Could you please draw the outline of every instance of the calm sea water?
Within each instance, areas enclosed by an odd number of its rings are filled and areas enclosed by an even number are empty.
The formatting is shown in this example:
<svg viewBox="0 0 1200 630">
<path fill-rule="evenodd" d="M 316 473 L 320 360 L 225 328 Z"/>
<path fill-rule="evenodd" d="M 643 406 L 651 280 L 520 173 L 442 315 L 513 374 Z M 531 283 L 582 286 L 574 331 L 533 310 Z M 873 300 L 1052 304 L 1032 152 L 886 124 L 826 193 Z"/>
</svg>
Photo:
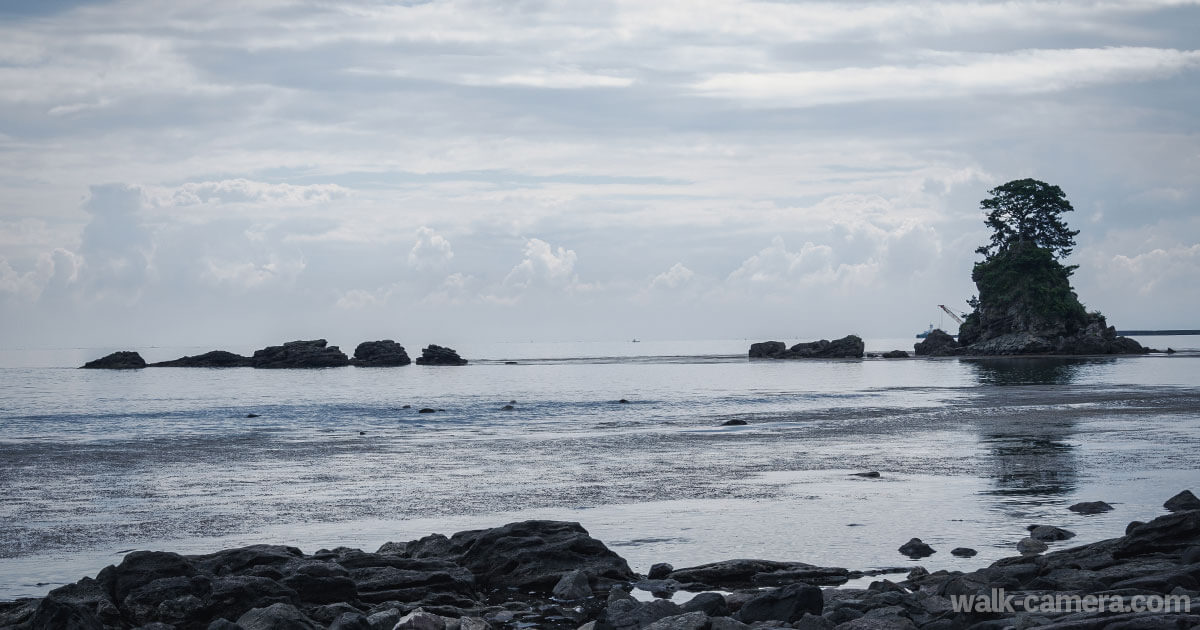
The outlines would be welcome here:
<svg viewBox="0 0 1200 630">
<path fill-rule="evenodd" d="M 262 542 L 296 545 L 307 551 L 343 545 L 373 550 L 382 543 L 538 517 L 577 520 L 643 571 L 660 560 L 682 566 L 737 557 L 759 557 L 855 568 L 913 565 L 895 549 L 918 536 L 940 552 L 918 563 L 928 568 L 970 569 L 1010 554 L 1030 523 L 1058 524 L 1080 534 L 1071 544 L 1119 535 L 1128 521 L 1158 515 L 1164 500 L 1187 486 L 1200 492 L 1200 337 L 1158 338 L 1143 343 L 1184 350 L 1173 356 L 1074 359 L 747 361 L 747 341 L 515 344 L 457 347 L 472 363 L 467 367 L 314 370 L 166 369 L 112 372 L 70 369 L 111 349 L 0 350 L 0 599 L 37 595 L 96 571 L 134 549 L 163 549 L 191 553 Z M 1064 509 L 1082 500 L 1108 500 L 1117 510 L 1087 518 Z M 141 348 L 151 362 L 211 348 Z M 868 351 L 911 347 L 912 339 L 868 341 Z M 961 561 L 948 553 L 959 545 L 978 549 L 979 557 Z M 877 480 L 850 475 L 868 469 L 883 473 Z M 729 419 L 745 419 L 746 426 L 720 426 Z"/>
</svg>

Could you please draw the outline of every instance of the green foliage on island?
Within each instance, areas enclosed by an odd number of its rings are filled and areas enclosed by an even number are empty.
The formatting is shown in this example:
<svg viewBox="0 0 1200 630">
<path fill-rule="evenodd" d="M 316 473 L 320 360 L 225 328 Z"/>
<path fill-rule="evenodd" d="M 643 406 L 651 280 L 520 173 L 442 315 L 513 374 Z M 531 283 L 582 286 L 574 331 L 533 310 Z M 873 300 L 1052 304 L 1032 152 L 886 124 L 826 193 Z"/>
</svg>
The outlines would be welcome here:
<svg viewBox="0 0 1200 630">
<path fill-rule="evenodd" d="M 981 208 L 988 211 L 986 223 L 993 231 L 990 242 L 976 250 L 986 257 L 973 267 L 972 278 L 979 290 L 978 297 L 967 302 L 973 309 L 959 329 L 959 342 L 964 345 L 1009 332 L 1041 330 L 1072 334 L 1088 325 L 1089 315 L 1071 286 L 1069 278 L 1077 266 L 1063 265 L 1060 260 L 1071 252 L 1078 232 L 1068 228 L 1060 215 L 1073 209 L 1060 188 L 1032 179 L 1012 181 L 988 192 L 992 197 L 981 202 Z"/>
</svg>

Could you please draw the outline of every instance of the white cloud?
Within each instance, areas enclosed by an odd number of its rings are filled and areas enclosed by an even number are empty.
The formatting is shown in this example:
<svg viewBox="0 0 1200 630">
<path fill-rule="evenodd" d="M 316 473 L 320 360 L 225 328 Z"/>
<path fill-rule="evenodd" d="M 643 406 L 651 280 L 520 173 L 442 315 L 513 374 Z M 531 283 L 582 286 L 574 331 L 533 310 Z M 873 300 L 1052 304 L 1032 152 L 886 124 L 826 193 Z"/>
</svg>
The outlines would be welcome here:
<svg viewBox="0 0 1200 630">
<path fill-rule="evenodd" d="M 652 279 L 650 283 L 650 289 L 671 291 L 679 289 L 688 284 L 693 278 L 695 274 L 692 270 L 682 264 L 677 262 L 665 272 L 659 274 Z"/>
<path fill-rule="evenodd" d="M 349 310 L 356 310 L 369 308 L 379 304 L 380 300 L 376 293 L 359 289 L 355 289 L 344 292 L 335 303 L 338 308 Z"/>
<path fill-rule="evenodd" d="M 1143 295 L 1150 294 L 1162 287 L 1173 287 L 1186 286 L 1188 281 L 1200 278 L 1200 243 L 1188 246 L 1182 245 L 1166 248 L 1157 248 L 1131 256 L 1119 254 L 1112 257 L 1110 267 L 1110 281 L 1118 282 L 1127 287 L 1134 288 Z"/>
<path fill-rule="evenodd" d="M 266 263 L 260 263 L 245 261 L 233 261 L 208 258 L 203 261 L 203 277 L 215 284 L 227 286 L 236 291 L 243 292 L 277 283 L 293 283 L 306 267 L 306 263 L 301 259 L 281 259 L 272 254 Z"/>
<path fill-rule="evenodd" d="M 569 288 L 579 282 L 574 272 L 574 267 L 577 260 L 577 253 L 561 246 L 554 248 L 551 244 L 536 238 L 531 238 L 526 240 L 523 250 L 524 259 L 513 267 L 503 280 L 504 287 L 513 289 L 522 290 L 532 287 Z"/>
<path fill-rule="evenodd" d="M 239 178 L 219 181 L 189 182 L 174 189 L 152 191 L 153 201 L 160 206 L 186 206 L 200 204 L 261 203 L 277 205 L 305 205 L 320 204 L 348 196 L 350 190 L 335 184 L 295 185 L 283 183 L 269 183 Z"/>
<path fill-rule="evenodd" d="M 444 266 L 455 257 L 450 242 L 430 228 L 423 226 L 417 230 L 417 240 L 408 254 L 408 263 L 410 267 L 419 270 L 436 269 Z"/>
<path fill-rule="evenodd" d="M 1200 51 L 1129 47 L 1097 49 L 1027 50 L 996 54 L 964 53 L 928 53 L 917 63 L 902 66 L 892 65 L 792 72 L 752 72 L 716 74 L 693 84 L 699 94 L 773 106 L 807 106 L 880 100 L 934 100 L 996 94 L 1025 94 L 1051 92 L 1110 82 L 1143 81 L 1165 77 L 1200 67 Z"/>
</svg>

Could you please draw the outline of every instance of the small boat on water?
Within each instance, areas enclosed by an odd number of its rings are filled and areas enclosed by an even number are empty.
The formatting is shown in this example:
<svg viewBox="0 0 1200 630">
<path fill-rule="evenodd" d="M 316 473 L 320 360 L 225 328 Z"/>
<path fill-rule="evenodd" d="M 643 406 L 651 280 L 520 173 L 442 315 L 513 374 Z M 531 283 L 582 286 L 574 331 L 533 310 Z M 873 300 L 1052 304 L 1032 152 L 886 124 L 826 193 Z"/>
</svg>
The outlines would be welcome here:
<svg viewBox="0 0 1200 630">
<path fill-rule="evenodd" d="M 935 329 L 934 325 L 931 323 L 926 331 L 916 334 L 916 338 L 924 339 L 928 337 L 928 335 L 934 331 Z"/>
</svg>

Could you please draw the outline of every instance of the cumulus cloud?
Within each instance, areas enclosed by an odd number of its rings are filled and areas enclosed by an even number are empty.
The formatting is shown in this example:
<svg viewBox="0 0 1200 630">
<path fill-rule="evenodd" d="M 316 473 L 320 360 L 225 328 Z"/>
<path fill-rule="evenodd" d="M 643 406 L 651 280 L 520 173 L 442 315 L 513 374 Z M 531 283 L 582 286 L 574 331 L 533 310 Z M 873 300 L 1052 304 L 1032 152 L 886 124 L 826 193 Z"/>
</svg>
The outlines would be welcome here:
<svg viewBox="0 0 1200 630">
<path fill-rule="evenodd" d="M 693 271 L 681 263 L 677 262 L 670 268 L 666 271 L 657 275 L 650 281 L 650 289 L 669 290 L 674 290 L 682 288 L 690 282 L 695 275 Z"/>
<path fill-rule="evenodd" d="M 423 226 L 417 230 L 417 240 L 408 254 L 408 263 L 410 267 L 419 270 L 435 269 L 443 267 L 454 258 L 454 253 L 450 242 L 430 228 Z"/>
<path fill-rule="evenodd" d="M 510 270 L 502 282 L 505 288 L 523 290 L 533 287 L 539 287 L 560 289 L 569 288 L 578 283 L 578 277 L 573 273 L 577 257 L 576 252 L 560 246 L 556 248 L 541 239 L 531 238 L 526 240 L 523 250 L 524 258 Z"/>
<path fill-rule="evenodd" d="M 1187 280 L 1200 277 L 1200 243 L 1188 246 L 1182 245 L 1166 248 L 1157 248 L 1131 256 L 1120 254 L 1113 256 L 1109 267 L 1113 275 L 1110 279 L 1132 287 L 1143 295 L 1152 293 L 1163 286 L 1186 286 Z"/>
</svg>

